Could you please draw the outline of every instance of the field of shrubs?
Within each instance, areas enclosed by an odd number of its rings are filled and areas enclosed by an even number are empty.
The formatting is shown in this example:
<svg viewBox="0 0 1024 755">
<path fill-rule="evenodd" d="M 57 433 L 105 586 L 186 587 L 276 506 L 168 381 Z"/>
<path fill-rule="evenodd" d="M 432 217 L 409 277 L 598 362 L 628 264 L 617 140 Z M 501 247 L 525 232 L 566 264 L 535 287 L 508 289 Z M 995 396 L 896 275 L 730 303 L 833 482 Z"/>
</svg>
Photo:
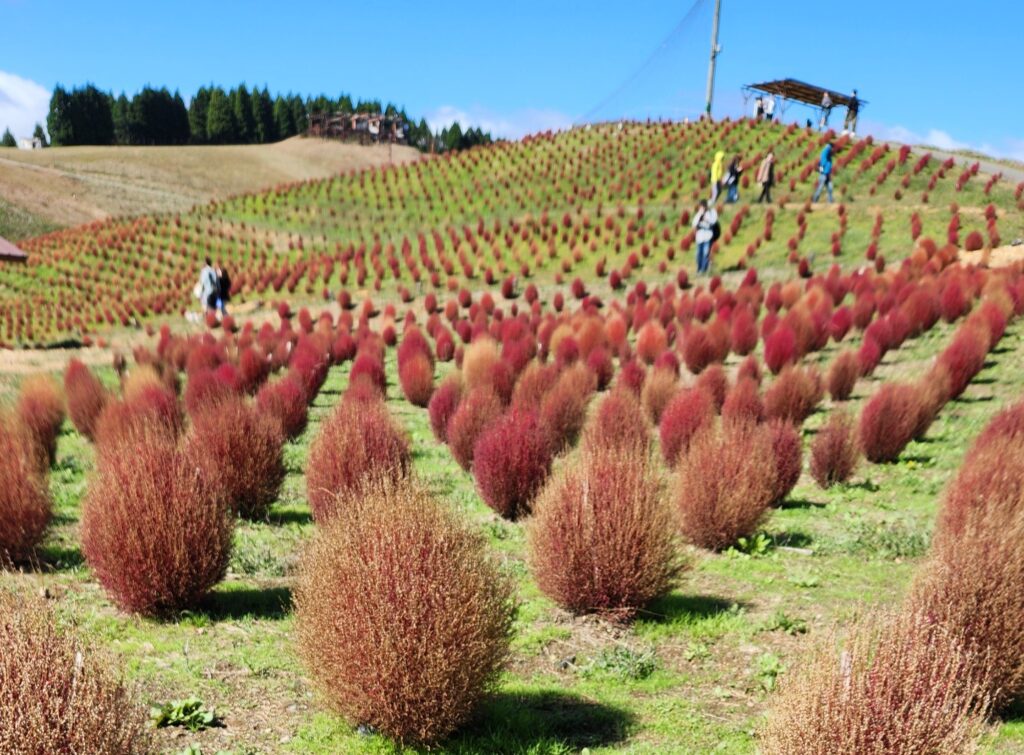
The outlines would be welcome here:
<svg viewBox="0 0 1024 755">
<path fill-rule="evenodd" d="M 1024 751 L 1017 701 L 1024 689 L 1024 414 L 1020 315 L 1024 312 L 1024 269 L 964 264 L 960 246 L 978 223 L 992 248 L 1002 227 L 1020 227 L 1020 190 L 865 142 L 842 145 L 840 161 L 858 192 L 832 208 L 805 205 L 818 135 L 740 123 L 585 129 L 411 166 L 294 186 L 197 209 L 192 216 L 141 219 L 39 238 L 32 249 L 55 260 L 29 269 L 24 279 L 53 274 L 69 297 L 83 272 L 82 306 L 114 311 L 127 300 L 104 297 L 114 276 L 91 255 L 132 262 L 139 298 L 182 307 L 166 276 L 192 277 L 195 228 L 221 228 L 213 255 L 241 260 L 239 294 L 276 298 L 272 315 L 189 330 L 137 311 L 152 335 L 96 368 L 74 357 L 60 374 L 5 378 L 0 457 L 0 703 L 0 751 L 49 752 L 509 752 L 943 753 Z M 687 209 L 715 140 L 782 154 L 779 204 L 726 213 L 714 277 L 695 278 Z M 12 342 L 28 332 L 105 337 L 94 325 L 82 329 L 39 295 L 38 317 L 8 318 Z M 930 209 L 944 191 L 972 202 L 991 196 L 1003 210 Z M 190 235 L 173 254 L 152 251 L 164 233 Z M 288 244 L 275 271 L 258 239 Z M 411 237 L 406 249 L 373 228 Z"/>
</svg>

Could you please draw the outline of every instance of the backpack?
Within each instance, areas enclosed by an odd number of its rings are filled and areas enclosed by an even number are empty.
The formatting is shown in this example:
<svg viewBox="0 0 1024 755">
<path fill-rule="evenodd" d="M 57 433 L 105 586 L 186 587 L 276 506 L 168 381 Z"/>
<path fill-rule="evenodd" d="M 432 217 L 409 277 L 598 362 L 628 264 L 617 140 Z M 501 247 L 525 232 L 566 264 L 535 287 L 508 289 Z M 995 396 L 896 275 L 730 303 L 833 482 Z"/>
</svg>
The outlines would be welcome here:
<svg viewBox="0 0 1024 755">
<path fill-rule="evenodd" d="M 713 243 L 717 241 L 721 235 L 721 227 L 719 222 L 717 218 L 711 228 L 711 242 Z"/>
</svg>

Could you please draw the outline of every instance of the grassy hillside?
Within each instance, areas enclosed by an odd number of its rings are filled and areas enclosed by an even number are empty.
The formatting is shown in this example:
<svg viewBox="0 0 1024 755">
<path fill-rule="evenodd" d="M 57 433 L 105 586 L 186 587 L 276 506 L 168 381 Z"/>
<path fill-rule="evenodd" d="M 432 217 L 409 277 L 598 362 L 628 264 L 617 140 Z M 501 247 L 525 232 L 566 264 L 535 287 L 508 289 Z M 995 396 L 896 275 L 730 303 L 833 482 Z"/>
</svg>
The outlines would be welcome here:
<svg viewBox="0 0 1024 755">
<path fill-rule="evenodd" d="M 718 272 L 752 265 L 784 275 L 823 270 L 834 261 L 847 266 L 900 260 L 912 250 L 914 236 L 930 236 L 945 244 L 954 214 L 961 226 L 951 237 L 962 245 L 972 230 L 987 244 L 1024 235 L 1020 186 L 903 149 L 844 139 L 837 141 L 836 205 L 809 206 L 823 137 L 809 130 L 746 122 L 605 126 L 534 138 L 402 167 L 359 171 L 214 202 L 187 212 L 99 222 L 25 242 L 33 260 L 26 272 L 3 272 L 1 339 L 8 343 L 34 343 L 101 332 L 113 325 L 135 327 L 151 317 L 175 315 L 194 305 L 189 294 L 203 258 L 209 255 L 229 266 L 240 298 L 333 298 L 340 289 L 373 289 L 406 299 L 453 290 L 463 283 L 497 288 L 508 278 L 556 286 L 578 276 L 614 279 L 633 273 L 652 279 L 693 268 L 689 218 L 698 198 L 707 195 L 708 167 L 716 150 L 742 155 L 746 165 L 740 204 L 721 207 L 723 233 L 714 261 Z M 770 147 L 776 150 L 778 184 L 773 206 L 750 204 L 758 192 L 751 179 L 762 154 Z"/>
<path fill-rule="evenodd" d="M 16 208 L 39 217 L 46 227 L 28 227 L 0 218 L 0 235 L 17 240 L 55 228 L 76 225 L 107 217 L 190 210 L 192 205 L 285 182 L 328 176 L 343 171 L 394 162 L 406 162 L 420 158 L 417 150 L 405 147 L 369 147 L 296 137 L 276 144 L 187 147 L 65 147 L 34 151 L 0 150 L 0 196 Z"/>
</svg>

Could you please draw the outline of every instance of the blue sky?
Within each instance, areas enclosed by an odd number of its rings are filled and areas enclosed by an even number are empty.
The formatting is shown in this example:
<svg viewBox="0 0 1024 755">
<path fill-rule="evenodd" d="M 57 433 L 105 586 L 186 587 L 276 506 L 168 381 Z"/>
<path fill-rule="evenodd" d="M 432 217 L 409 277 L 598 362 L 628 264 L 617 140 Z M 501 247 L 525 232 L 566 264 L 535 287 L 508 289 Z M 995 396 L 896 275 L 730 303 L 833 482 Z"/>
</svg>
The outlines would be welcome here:
<svg viewBox="0 0 1024 755">
<path fill-rule="evenodd" d="M 596 117 L 696 115 L 702 107 L 713 0 L 703 0 L 680 28 L 694 0 L 632 2 L 533 0 L 511 2 L 301 2 L 57 2 L 53 0 L 0 0 L 0 128 L 9 125 L 20 136 L 45 114 L 48 93 L 57 82 L 72 86 L 90 81 L 104 89 L 133 91 L 148 83 L 191 92 L 204 83 L 266 85 L 273 91 L 348 93 L 391 100 L 438 125 L 457 116 L 509 137 L 546 128 L 564 127 L 593 112 Z M 739 87 L 754 80 L 793 77 L 843 90 L 856 87 L 870 104 L 863 113 L 865 127 L 877 135 L 949 146 L 970 146 L 1024 160 L 1024 100 L 1018 84 L 1020 31 L 1024 26 L 1024 3 L 981 0 L 971 3 L 864 0 L 854 2 L 723 0 L 722 38 L 715 114 L 736 115 L 745 110 Z M 593 111 L 649 59 L 648 67 L 598 111 Z M 793 109 L 786 118 L 806 117 Z"/>
</svg>

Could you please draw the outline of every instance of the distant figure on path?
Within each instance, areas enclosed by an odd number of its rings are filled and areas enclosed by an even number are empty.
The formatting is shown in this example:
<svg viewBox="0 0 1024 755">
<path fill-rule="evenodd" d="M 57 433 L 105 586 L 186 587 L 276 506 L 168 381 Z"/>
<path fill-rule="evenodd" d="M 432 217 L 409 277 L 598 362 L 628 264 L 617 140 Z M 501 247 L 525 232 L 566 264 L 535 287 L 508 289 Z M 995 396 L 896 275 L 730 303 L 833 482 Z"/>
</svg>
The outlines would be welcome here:
<svg viewBox="0 0 1024 755">
<path fill-rule="evenodd" d="M 735 156 L 730 163 L 725 179 L 725 184 L 728 188 L 726 203 L 736 203 L 739 198 L 739 190 L 740 176 L 743 170 L 739 156 Z"/>
<path fill-rule="evenodd" d="M 851 136 L 855 136 L 857 124 L 860 102 L 858 98 L 858 94 L 856 89 L 854 89 L 847 108 L 847 112 L 845 120 L 843 133 L 846 134 L 848 131 Z"/>
<path fill-rule="evenodd" d="M 764 104 L 765 120 L 771 123 L 774 119 L 774 115 L 776 106 L 776 96 L 774 95 L 765 98 Z"/>
<path fill-rule="evenodd" d="M 716 202 L 720 192 L 724 175 L 724 162 L 725 152 L 720 150 L 716 154 L 711 169 L 711 204 Z"/>
<path fill-rule="evenodd" d="M 217 308 L 220 312 L 222 316 L 227 314 L 227 305 L 230 300 L 231 284 L 231 279 L 226 269 L 219 265 L 216 268 L 218 297 L 217 300 Z"/>
<path fill-rule="evenodd" d="M 819 125 L 819 129 L 823 130 L 827 127 L 833 105 L 833 102 L 828 91 L 825 91 L 823 95 L 821 106 L 821 117 Z"/>
<path fill-rule="evenodd" d="M 830 141 L 825 146 L 822 152 L 819 165 L 819 181 L 813 196 L 812 201 L 817 203 L 823 189 L 827 187 L 828 199 L 829 203 L 833 202 L 832 174 L 833 168 L 833 147 Z"/>
<path fill-rule="evenodd" d="M 695 239 L 697 246 L 697 274 L 707 274 L 710 267 L 710 255 L 712 245 L 716 239 L 716 231 L 718 227 L 718 218 L 716 210 L 708 205 L 707 200 L 701 200 L 691 226 L 695 229 Z"/>
<path fill-rule="evenodd" d="M 199 280 L 195 288 L 196 295 L 200 302 L 201 306 L 205 312 L 215 311 L 217 303 L 217 274 L 213 267 L 212 262 L 210 258 L 206 258 L 204 267 L 201 269 Z"/>
<path fill-rule="evenodd" d="M 761 96 L 759 95 L 755 98 L 754 105 L 754 117 L 756 121 L 761 121 L 764 113 L 764 102 Z"/>
<path fill-rule="evenodd" d="M 771 190 L 775 183 L 774 172 L 774 153 L 770 150 L 760 164 L 756 176 L 756 181 L 763 187 L 758 202 L 759 204 L 765 202 L 771 203 Z"/>
</svg>

